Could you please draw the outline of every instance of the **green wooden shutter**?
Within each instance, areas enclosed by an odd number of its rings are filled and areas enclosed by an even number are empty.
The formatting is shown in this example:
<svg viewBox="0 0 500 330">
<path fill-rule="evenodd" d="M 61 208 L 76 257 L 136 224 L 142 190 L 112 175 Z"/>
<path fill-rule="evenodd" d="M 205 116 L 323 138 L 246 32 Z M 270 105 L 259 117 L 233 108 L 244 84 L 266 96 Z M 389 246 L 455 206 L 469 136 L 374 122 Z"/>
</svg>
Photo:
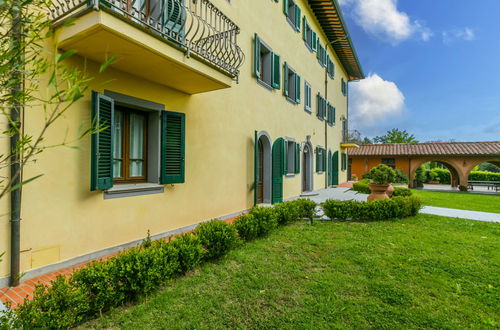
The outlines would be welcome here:
<svg viewBox="0 0 500 330">
<path fill-rule="evenodd" d="M 296 74 L 295 77 L 295 102 L 300 103 L 301 101 L 301 79 L 300 75 Z"/>
<path fill-rule="evenodd" d="M 301 161 L 300 156 L 300 145 L 299 143 L 295 143 L 295 174 L 299 174 L 300 172 L 300 165 Z"/>
<path fill-rule="evenodd" d="M 110 189 L 113 185 L 113 152 L 114 112 L 114 100 L 95 91 L 92 91 L 92 115 L 93 121 L 99 128 L 106 127 L 96 133 L 92 134 L 91 141 L 91 182 L 90 191 Z"/>
<path fill-rule="evenodd" d="M 333 170 L 332 177 L 333 175 L 332 181 L 332 185 L 338 185 L 339 183 L 339 152 L 337 151 L 335 152 L 334 152 L 332 161 L 333 165 Z"/>
<path fill-rule="evenodd" d="M 283 158 L 284 142 L 283 138 L 279 138 L 273 143 L 272 150 L 272 203 L 278 203 L 283 201 Z"/>
<path fill-rule="evenodd" d="M 289 14 L 288 9 L 288 0 L 284 0 L 283 3 L 284 4 L 283 11 L 286 16 L 290 15 Z"/>
<path fill-rule="evenodd" d="M 296 3 L 295 8 L 295 26 L 297 31 L 300 31 L 301 27 L 301 10 L 300 8 Z"/>
<path fill-rule="evenodd" d="M 316 101 L 317 107 L 317 116 L 320 120 L 321 118 L 321 98 L 319 92 L 317 95 L 317 103 Z"/>
<path fill-rule="evenodd" d="M 323 168 L 323 172 L 326 172 L 327 170 L 327 165 L 326 158 L 327 154 L 326 153 L 326 149 L 322 149 L 322 156 Z"/>
<path fill-rule="evenodd" d="M 281 85 L 281 77 L 280 72 L 281 74 L 280 56 L 278 54 L 272 53 L 272 87 L 276 89 L 280 89 L 281 88 L 280 83 Z"/>
<path fill-rule="evenodd" d="M 318 147 L 316 147 L 315 150 L 316 158 L 315 156 L 316 166 L 316 172 L 320 172 L 320 152 Z"/>
<path fill-rule="evenodd" d="M 327 161 L 328 165 L 327 168 L 327 186 L 329 186 L 331 185 L 332 177 L 332 154 L 330 150 L 328 153 L 328 157 Z"/>
<path fill-rule="evenodd" d="M 307 29 L 308 25 L 307 20 L 305 15 L 302 19 L 303 23 L 303 28 L 302 32 L 303 36 L 303 40 L 307 42 Z"/>
<path fill-rule="evenodd" d="M 289 95 L 289 92 L 288 87 L 289 89 L 288 82 L 288 66 L 286 62 L 285 61 L 283 68 L 283 72 L 284 80 L 283 78 L 284 83 L 283 90 L 284 95 L 287 96 Z"/>
<path fill-rule="evenodd" d="M 254 41 L 254 76 L 260 79 L 261 77 L 261 65 L 260 56 L 261 52 L 260 47 L 261 44 L 260 39 L 257 34 L 255 34 Z"/>
<path fill-rule="evenodd" d="M 317 35 L 315 31 L 312 31 L 312 47 L 313 51 L 317 51 L 318 40 Z"/>
<path fill-rule="evenodd" d="M 257 194 L 259 178 L 259 152 L 258 148 L 257 131 L 254 131 L 254 205 L 257 205 Z"/>
<path fill-rule="evenodd" d="M 335 125 L 336 121 L 336 108 L 332 106 L 332 125 Z"/>
<path fill-rule="evenodd" d="M 323 119 L 326 120 L 327 115 L 326 110 L 327 106 L 326 108 L 326 99 L 323 99 L 322 105 L 323 107 L 322 111 L 323 115 Z"/>
<path fill-rule="evenodd" d="M 185 179 L 185 114 L 167 111 L 163 111 L 161 115 L 161 171 L 160 182 L 163 184 L 184 183 Z"/>
</svg>

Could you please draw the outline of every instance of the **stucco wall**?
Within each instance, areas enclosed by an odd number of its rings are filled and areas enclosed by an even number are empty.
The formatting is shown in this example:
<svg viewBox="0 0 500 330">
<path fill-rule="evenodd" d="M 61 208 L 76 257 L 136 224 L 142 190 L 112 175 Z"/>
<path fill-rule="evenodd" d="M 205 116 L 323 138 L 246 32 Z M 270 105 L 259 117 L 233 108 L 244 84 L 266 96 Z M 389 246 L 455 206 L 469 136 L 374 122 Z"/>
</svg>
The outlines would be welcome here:
<svg viewBox="0 0 500 330">
<path fill-rule="evenodd" d="M 86 63 L 89 75 L 97 77 L 90 84 L 90 90 L 108 90 L 163 104 L 168 110 L 186 113 L 186 141 L 185 184 L 166 185 L 164 193 L 142 196 L 104 200 L 102 191 L 89 192 L 90 168 L 90 136 L 74 144 L 80 149 L 61 147 L 46 150 L 25 171 L 25 179 L 43 173 L 42 177 L 23 188 L 21 239 L 22 271 L 82 255 L 143 238 L 149 229 L 152 235 L 217 217 L 251 208 L 253 204 L 254 158 L 254 131 L 267 131 L 274 142 L 279 137 L 290 137 L 303 144 L 310 135 L 313 147 L 327 145 L 332 152 L 340 150 L 341 132 L 340 116 L 347 116 L 347 98 L 341 94 L 341 78 L 348 79 L 339 61 L 330 49 L 330 57 L 335 61 L 336 73 L 335 79 L 328 78 L 328 99 L 336 108 L 336 126 L 327 128 L 329 141 L 325 141 L 325 123 L 316 117 L 316 92 L 325 95 L 325 69 L 319 65 L 315 54 L 307 49 L 302 39 L 302 34 L 293 30 L 283 14 L 283 4 L 268 0 L 236 1 L 217 0 L 213 3 L 241 27 L 239 42 L 246 56 L 238 82 L 234 82 L 231 88 L 191 96 L 110 68 L 102 74 L 97 74 L 98 64 L 91 62 Z M 280 90 L 269 91 L 258 84 L 253 76 L 253 37 L 256 33 L 286 61 L 306 80 L 312 85 L 312 115 L 304 111 L 304 96 L 302 87 L 302 102 L 296 105 L 287 101 Z M 62 142 L 66 133 L 75 137 L 82 124 L 89 125 L 91 116 L 90 91 L 47 134 L 47 144 Z M 301 193 L 301 174 L 284 178 L 284 199 Z M 25 130 L 32 132 L 39 130 L 42 112 L 29 110 L 26 114 Z M 4 216 L 0 220 L 0 251 L 8 251 L 9 234 L 8 217 Z M 305 1 L 299 1 L 303 13 L 316 31 L 321 31 Z M 314 173 L 314 189 L 325 188 L 325 174 Z M 0 277 L 7 277 L 9 270 L 7 261 L 0 264 Z M 75 56 L 71 63 L 83 69 L 84 60 Z M 4 199 L 0 204 L 3 215 L 9 212 Z M 346 171 L 341 171 L 339 181 L 346 181 Z M 326 43 L 325 35 L 319 33 L 322 45 Z"/>
</svg>

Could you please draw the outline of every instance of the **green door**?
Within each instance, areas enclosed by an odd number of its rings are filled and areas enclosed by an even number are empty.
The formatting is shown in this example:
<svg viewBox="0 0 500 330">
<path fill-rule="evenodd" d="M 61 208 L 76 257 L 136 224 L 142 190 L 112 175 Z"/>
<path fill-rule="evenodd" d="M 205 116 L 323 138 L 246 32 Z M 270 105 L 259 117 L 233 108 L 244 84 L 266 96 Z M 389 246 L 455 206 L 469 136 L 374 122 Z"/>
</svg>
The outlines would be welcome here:
<svg viewBox="0 0 500 330">
<path fill-rule="evenodd" d="M 284 142 L 283 138 L 278 138 L 274 143 L 272 149 L 272 203 L 278 203 L 283 201 L 283 185 L 284 163 Z"/>
<path fill-rule="evenodd" d="M 257 131 L 255 131 L 254 134 L 254 205 L 257 205 L 257 195 L 258 183 L 259 179 L 258 174 L 259 155 L 258 148 Z"/>
<path fill-rule="evenodd" d="M 339 152 L 337 151 L 333 154 L 332 161 L 332 170 L 333 168 L 332 175 L 332 185 L 338 185 L 339 183 Z"/>
</svg>

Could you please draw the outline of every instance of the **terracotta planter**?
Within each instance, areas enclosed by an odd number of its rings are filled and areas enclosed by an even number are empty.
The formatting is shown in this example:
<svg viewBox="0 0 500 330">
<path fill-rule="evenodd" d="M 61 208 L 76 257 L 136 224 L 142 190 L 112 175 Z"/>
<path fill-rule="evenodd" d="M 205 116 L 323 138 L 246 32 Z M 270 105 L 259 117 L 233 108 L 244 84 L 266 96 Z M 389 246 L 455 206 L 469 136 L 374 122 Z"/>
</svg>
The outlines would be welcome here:
<svg viewBox="0 0 500 330">
<path fill-rule="evenodd" d="M 391 183 L 390 185 L 389 183 L 388 189 L 387 187 L 386 194 L 390 197 L 392 197 L 392 195 L 394 192 L 394 188 Z"/>
<path fill-rule="evenodd" d="M 387 190 L 389 186 L 389 184 L 368 184 L 369 187 L 371 191 L 371 193 L 368 197 L 368 201 L 379 200 L 385 199 L 389 199 L 389 197 L 386 193 Z"/>
</svg>

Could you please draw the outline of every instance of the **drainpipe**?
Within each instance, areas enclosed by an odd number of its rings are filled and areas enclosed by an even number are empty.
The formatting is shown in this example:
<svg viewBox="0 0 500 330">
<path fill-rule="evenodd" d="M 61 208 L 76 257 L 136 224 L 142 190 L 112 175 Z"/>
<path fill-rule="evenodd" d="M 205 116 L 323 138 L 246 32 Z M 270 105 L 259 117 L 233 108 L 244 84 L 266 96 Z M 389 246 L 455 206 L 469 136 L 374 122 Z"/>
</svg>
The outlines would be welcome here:
<svg viewBox="0 0 500 330">
<path fill-rule="evenodd" d="M 328 124 L 326 119 L 324 122 L 325 130 L 324 128 L 325 134 L 325 158 L 328 157 Z M 325 69 L 325 100 L 328 104 L 328 63 Z M 328 188 L 328 173 L 329 169 L 327 168 L 325 171 L 325 188 Z M 327 55 L 328 53 L 328 46 L 329 45 L 325 44 L 325 51 Z M 327 159 L 326 165 L 328 168 L 328 164 L 332 161 Z"/>
<path fill-rule="evenodd" d="M 10 177 L 11 175 L 10 187 L 17 187 L 10 192 L 10 209 L 11 235 L 10 258 L 10 286 L 16 286 L 19 284 L 20 262 L 20 225 L 21 195 L 21 176 L 20 169 L 21 153 L 17 148 L 20 137 L 20 117 L 22 106 L 18 99 L 22 89 L 22 73 L 19 71 L 13 72 L 16 82 L 11 91 L 13 98 L 10 111 L 11 121 L 11 125 L 15 127 L 14 133 L 10 138 L 10 148 L 11 152 L 10 161 Z M 12 41 L 13 47 L 18 48 L 22 47 L 21 15 L 20 11 L 16 10 L 12 12 Z"/>
</svg>

